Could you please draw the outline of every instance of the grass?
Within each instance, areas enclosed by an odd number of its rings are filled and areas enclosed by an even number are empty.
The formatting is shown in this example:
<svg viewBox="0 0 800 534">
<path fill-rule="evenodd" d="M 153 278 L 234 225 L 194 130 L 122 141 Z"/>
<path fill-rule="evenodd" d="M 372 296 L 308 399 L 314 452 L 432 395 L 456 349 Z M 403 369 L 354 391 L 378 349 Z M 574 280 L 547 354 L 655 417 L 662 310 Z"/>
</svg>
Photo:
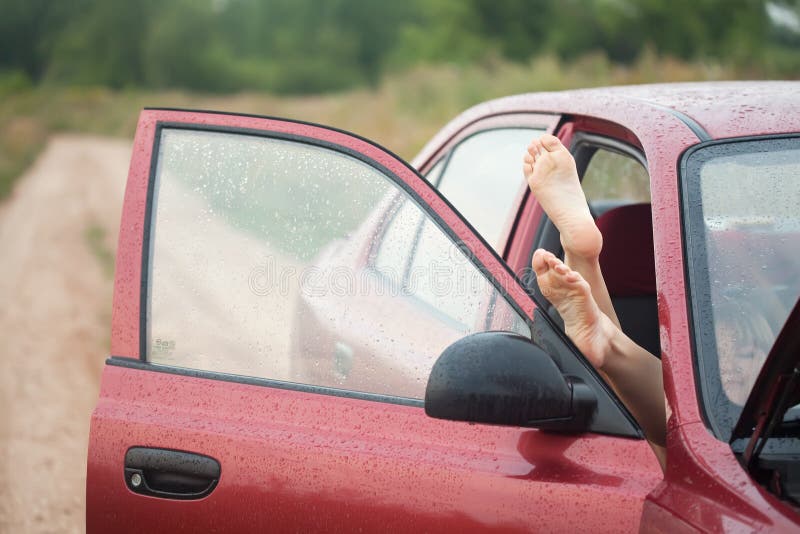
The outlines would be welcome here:
<svg viewBox="0 0 800 534">
<path fill-rule="evenodd" d="M 723 65 L 698 62 L 688 63 L 656 56 L 646 50 L 633 66 L 612 65 L 602 54 L 594 54 L 566 64 L 551 56 L 541 56 L 524 65 L 493 59 L 472 66 L 430 65 L 387 76 L 377 87 L 316 96 L 283 97 L 247 92 L 231 95 L 208 95 L 178 91 L 110 90 L 102 88 L 24 87 L 0 97 L 0 201 L 12 193 L 14 183 L 39 153 L 52 133 L 70 131 L 128 138 L 133 136 L 139 111 L 146 106 L 195 108 L 290 117 L 334 126 L 363 135 L 410 159 L 443 124 L 469 106 L 490 98 L 523 92 L 651 82 L 765 78 L 769 72 L 756 69 L 744 70 Z"/>
<path fill-rule="evenodd" d="M 47 132 L 35 118 L 23 116 L 15 116 L 3 124 L 0 134 L 0 200 L 9 195 L 12 189 L 14 182 L 33 162 L 46 141 Z"/>
<path fill-rule="evenodd" d="M 113 279 L 115 264 L 115 258 L 113 254 L 106 244 L 106 232 L 104 228 L 96 223 L 92 223 L 84 230 L 84 239 L 89 250 L 97 261 L 107 279 Z"/>
</svg>

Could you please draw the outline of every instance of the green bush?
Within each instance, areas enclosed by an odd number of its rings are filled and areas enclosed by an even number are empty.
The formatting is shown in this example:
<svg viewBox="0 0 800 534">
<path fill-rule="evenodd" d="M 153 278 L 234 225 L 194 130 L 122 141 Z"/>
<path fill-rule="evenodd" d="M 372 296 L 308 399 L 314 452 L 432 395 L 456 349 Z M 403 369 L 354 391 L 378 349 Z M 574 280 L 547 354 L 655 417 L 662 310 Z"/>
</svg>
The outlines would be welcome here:
<svg viewBox="0 0 800 534">
<path fill-rule="evenodd" d="M 9 71 L 0 71 L 0 98 L 3 98 L 4 96 L 30 89 L 32 85 L 30 78 L 23 72 L 19 70 L 13 70 Z"/>
<path fill-rule="evenodd" d="M 373 0 L 70 0 L 0 0 L 0 70 L 22 72 L 36 84 L 46 82 L 61 85 L 186 89 L 213 92 L 263 90 L 285 94 L 335 92 L 354 87 L 375 87 L 387 73 L 406 70 L 422 64 L 455 64 L 463 66 L 479 62 L 512 61 L 523 66 L 535 58 L 545 56 L 571 62 L 592 53 L 602 53 L 611 64 L 631 66 L 648 49 L 658 56 L 735 65 L 740 69 L 777 77 L 797 78 L 800 53 L 800 31 L 788 19 L 800 17 L 797 0 L 503 0 L 416 0 L 381 2 Z M 779 8 L 784 17 L 769 16 Z"/>
</svg>

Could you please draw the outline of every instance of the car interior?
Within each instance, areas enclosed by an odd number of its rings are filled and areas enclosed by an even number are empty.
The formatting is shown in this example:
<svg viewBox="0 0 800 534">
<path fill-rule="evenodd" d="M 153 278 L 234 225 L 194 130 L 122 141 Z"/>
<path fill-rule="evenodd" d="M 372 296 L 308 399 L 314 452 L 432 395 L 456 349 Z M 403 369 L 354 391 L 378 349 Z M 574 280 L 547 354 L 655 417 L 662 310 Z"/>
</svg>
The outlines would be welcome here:
<svg viewBox="0 0 800 534">
<path fill-rule="evenodd" d="M 603 250 L 600 257 L 601 268 L 616 312 L 623 330 L 630 338 L 656 356 L 660 358 L 660 349 L 651 207 L 649 200 L 649 180 L 643 155 L 635 148 L 621 142 L 593 135 L 575 135 L 572 150 L 592 214 L 603 236 Z M 563 258 L 559 233 L 553 224 L 545 218 L 538 231 L 535 248 L 544 248 Z M 542 302 L 546 302 L 535 283 L 535 275 L 531 274 L 524 282 L 528 289 Z M 564 326 L 554 307 L 548 303 L 547 312 L 554 320 Z"/>
</svg>

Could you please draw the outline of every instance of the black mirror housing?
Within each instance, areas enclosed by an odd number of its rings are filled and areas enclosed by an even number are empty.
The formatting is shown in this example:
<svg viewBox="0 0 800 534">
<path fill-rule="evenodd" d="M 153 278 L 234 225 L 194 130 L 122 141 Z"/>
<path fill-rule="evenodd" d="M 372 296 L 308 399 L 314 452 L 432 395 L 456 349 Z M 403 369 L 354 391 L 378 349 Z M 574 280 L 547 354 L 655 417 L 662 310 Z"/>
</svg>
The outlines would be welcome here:
<svg viewBox="0 0 800 534">
<path fill-rule="evenodd" d="M 441 355 L 432 368 L 425 395 L 425 411 L 428 416 L 457 421 L 538 428 L 571 432 L 579 432 L 587 429 L 596 410 L 596 398 L 590 388 L 575 378 L 564 377 L 550 355 L 525 337 L 505 332 L 482 332 L 467 336 L 450 345 Z"/>
</svg>

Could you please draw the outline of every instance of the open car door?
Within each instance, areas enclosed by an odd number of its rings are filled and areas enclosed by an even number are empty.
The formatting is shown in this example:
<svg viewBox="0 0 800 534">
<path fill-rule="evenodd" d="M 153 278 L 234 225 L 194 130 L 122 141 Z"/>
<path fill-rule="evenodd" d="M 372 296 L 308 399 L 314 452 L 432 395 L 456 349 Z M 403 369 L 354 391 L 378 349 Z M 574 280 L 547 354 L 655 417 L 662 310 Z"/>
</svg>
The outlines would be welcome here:
<svg viewBox="0 0 800 534">
<path fill-rule="evenodd" d="M 800 504 L 799 456 L 800 446 L 800 356 L 800 300 L 795 305 L 763 365 L 731 437 L 731 444 L 740 462 L 757 483 L 781 500 L 787 501 L 796 507 Z"/>
<path fill-rule="evenodd" d="M 550 321 L 538 315 L 533 302 L 504 263 L 425 179 L 397 157 L 360 137 L 310 124 L 250 116 L 168 110 L 145 110 L 139 121 L 125 197 L 117 259 L 112 326 L 112 352 L 103 372 L 100 397 L 92 417 L 87 476 L 87 530 L 91 532 L 262 531 L 462 531 L 475 529 L 628 531 L 638 528 L 644 499 L 661 478 L 659 466 L 635 422 L 605 384 Z M 581 433 L 561 434 L 526 428 L 468 424 L 427 418 L 422 401 L 430 369 L 443 349 L 469 333 L 504 329 L 529 338 L 548 351 L 563 374 L 578 377 L 597 397 L 596 413 Z"/>
</svg>

